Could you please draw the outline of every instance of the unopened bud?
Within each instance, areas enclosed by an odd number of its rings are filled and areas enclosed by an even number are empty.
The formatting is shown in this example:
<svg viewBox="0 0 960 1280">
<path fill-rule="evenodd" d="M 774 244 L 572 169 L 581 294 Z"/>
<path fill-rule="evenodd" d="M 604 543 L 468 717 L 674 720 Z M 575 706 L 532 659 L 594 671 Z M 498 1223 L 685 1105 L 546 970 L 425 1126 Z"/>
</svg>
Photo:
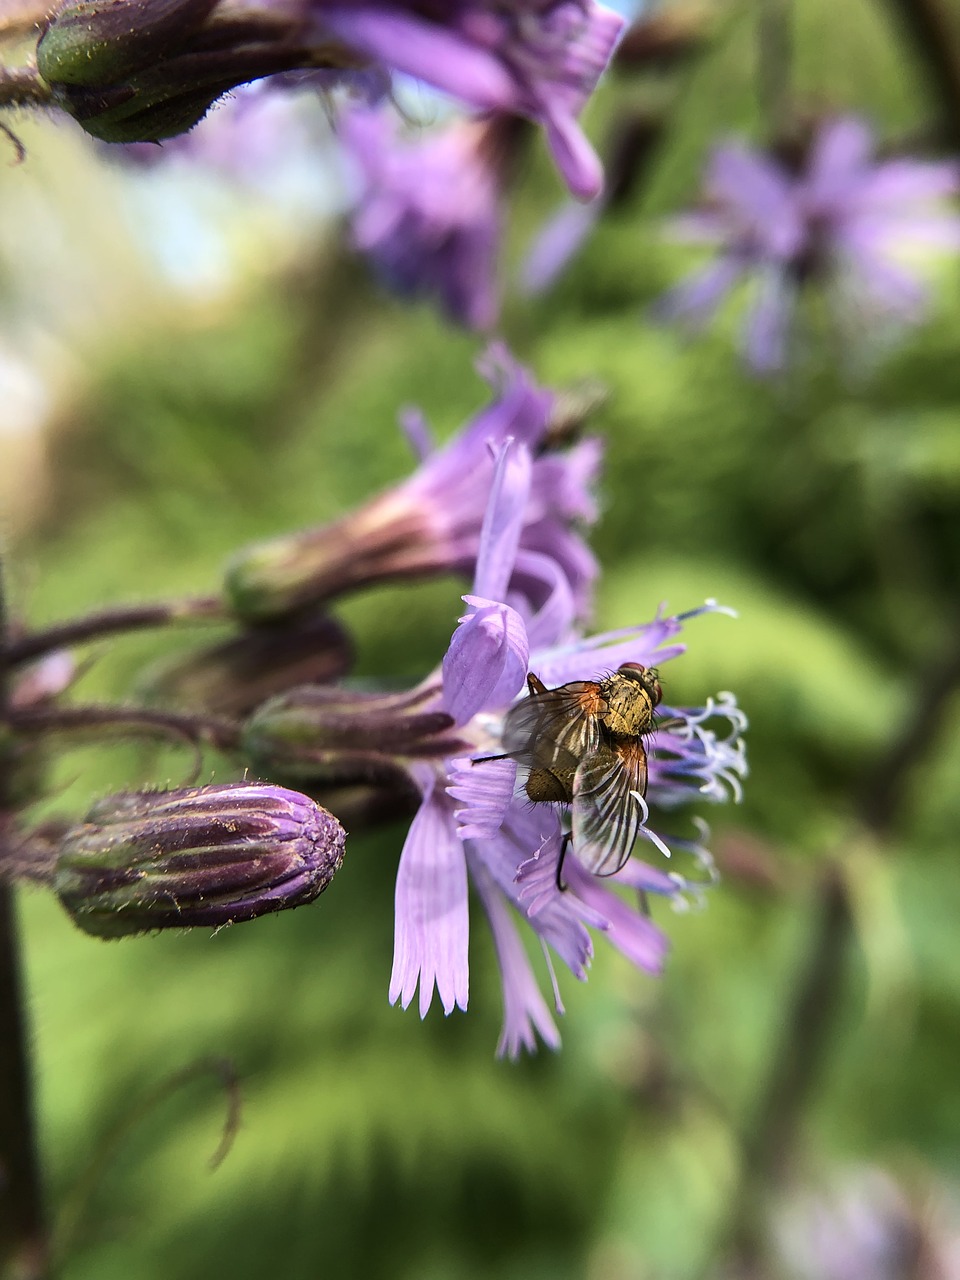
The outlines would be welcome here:
<svg viewBox="0 0 960 1280">
<path fill-rule="evenodd" d="M 409 778 L 402 762 L 410 758 L 440 758 L 455 755 L 468 748 L 452 731 L 453 717 L 435 707 L 435 691 L 423 688 L 400 694 L 377 694 L 356 690 L 303 686 L 269 700 L 251 716 L 243 730 L 243 746 L 257 765 L 296 781 L 340 785 L 363 783 L 391 788 L 395 783 L 403 792 L 409 791 Z"/>
<path fill-rule="evenodd" d="M 260 5 L 245 11 L 218 0 L 66 0 L 50 19 L 37 47 L 37 65 L 56 105 L 70 115 L 90 134 L 102 141 L 120 143 L 158 141 L 181 134 L 196 125 L 219 96 L 242 84 L 288 70 L 356 66 L 356 56 L 331 44 L 314 48 L 304 42 L 305 28 L 303 20 Z"/>
<path fill-rule="evenodd" d="M 325 684 L 344 677 L 353 665 L 354 647 L 350 634 L 339 622 L 325 614 L 309 613 L 294 616 L 278 624 L 261 624 L 219 644 L 174 658 L 149 674 L 140 687 L 148 698 L 194 709 L 199 708 L 223 716 L 244 717 L 268 699 L 292 687 L 308 683 Z"/>
<path fill-rule="evenodd" d="M 225 584 L 228 603 L 240 617 L 253 621 L 282 617 L 309 607 L 316 606 L 356 588 L 394 579 L 418 575 L 445 567 L 445 550 L 423 501 L 417 501 L 397 489 L 378 496 L 354 512 L 329 525 L 309 528 L 242 549 L 227 566 Z"/>
<path fill-rule="evenodd" d="M 239 783 L 163 792 L 120 793 L 98 802 L 88 814 L 86 822 L 69 830 L 60 844 L 51 886 L 77 925 L 88 934 L 112 939 L 170 927 L 221 926 L 310 902 L 325 889 L 342 863 L 345 833 L 338 820 L 304 795 L 273 785 Z"/>
</svg>

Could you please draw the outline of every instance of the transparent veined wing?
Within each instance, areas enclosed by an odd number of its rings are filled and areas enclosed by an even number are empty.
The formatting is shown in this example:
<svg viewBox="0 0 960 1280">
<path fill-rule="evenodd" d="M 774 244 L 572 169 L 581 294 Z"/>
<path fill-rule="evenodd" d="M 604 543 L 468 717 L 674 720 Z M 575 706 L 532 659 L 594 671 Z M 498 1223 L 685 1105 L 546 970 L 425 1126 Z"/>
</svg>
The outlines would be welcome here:
<svg viewBox="0 0 960 1280">
<path fill-rule="evenodd" d="M 638 739 L 619 742 L 610 747 L 605 747 L 581 761 L 574 778 L 571 816 L 573 852 L 583 867 L 594 875 L 613 875 L 623 866 L 630 854 L 642 822 L 643 810 L 636 796 L 645 796 L 647 777 L 647 757 L 643 743 Z"/>
<path fill-rule="evenodd" d="M 596 684 L 592 682 L 576 682 L 556 688 L 532 694 L 512 706 L 506 713 L 502 737 L 504 752 L 521 764 L 529 767 L 573 772 L 585 756 L 597 750 L 600 744 L 600 728 L 598 718 L 589 710 L 596 702 Z"/>
</svg>

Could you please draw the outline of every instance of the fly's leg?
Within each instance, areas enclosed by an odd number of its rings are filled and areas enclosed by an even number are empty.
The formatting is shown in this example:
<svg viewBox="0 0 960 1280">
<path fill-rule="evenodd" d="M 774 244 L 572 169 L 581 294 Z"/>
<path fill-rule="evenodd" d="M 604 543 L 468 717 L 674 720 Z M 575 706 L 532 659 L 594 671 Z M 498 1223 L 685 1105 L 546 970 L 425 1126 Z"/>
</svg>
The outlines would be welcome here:
<svg viewBox="0 0 960 1280">
<path fill-rule="evenodd" d="M 562 881 L 562 868 L 571 838 L 570 832 L 563 834 L 558 860 L 556 872 L 556 886 L 559 892 L 565 892 L 567 887 Z"/>
</svg>

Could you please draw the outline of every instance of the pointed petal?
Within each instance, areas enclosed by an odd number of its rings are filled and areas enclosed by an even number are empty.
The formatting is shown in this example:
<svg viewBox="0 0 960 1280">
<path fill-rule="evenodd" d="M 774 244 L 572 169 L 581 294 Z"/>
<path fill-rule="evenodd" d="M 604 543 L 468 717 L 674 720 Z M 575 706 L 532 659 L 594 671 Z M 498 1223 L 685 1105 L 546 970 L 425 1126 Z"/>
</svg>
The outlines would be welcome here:
<svg viewBox="0 0 960 1280">
<path fill-rule="evenodd" d="M 468 855 L 471 874 L 484 906 L 491 926 L 501 974 L 504 1010 L 503 1028 L 497 1050 L 498 1056 L 516 1059 L 522 1047 L 532 1054 L 536 1049 L 536 1031 L 551 1049 L 559 1048 L 560 1036 L 537 982 L 519 934 L 506 902 L 479 856 L 471 850 Z"/>
<path fill-rule="evenodd" d="M 431 787 L 412 823 L 402 852 L 396 885 L 394 958 L 389 993 L 390 1002 L 407 1008 L 419 984 L 421 1017 L 425 1016 L 436 988 L 446 1015 L 456 1006 L 466 1010 L 468 997 L 468 946 L 469 928 L 466 867 L 463 848 L 456 834 L 452 806 L 442 790 Z"/>
</svg>

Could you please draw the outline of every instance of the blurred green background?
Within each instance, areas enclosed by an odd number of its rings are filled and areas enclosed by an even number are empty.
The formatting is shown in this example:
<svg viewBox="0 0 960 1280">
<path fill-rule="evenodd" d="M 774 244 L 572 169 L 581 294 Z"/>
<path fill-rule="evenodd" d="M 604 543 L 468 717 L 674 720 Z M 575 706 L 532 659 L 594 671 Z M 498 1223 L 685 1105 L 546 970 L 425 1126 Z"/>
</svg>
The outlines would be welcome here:
<svg viewBox="0 0 960 1280">
<path fill-rule="evenodd" d="M 499 977 L 485 924 L 474 916 L 470 1014 L 425 1019 L 388 1007 L 394 876 L 405 828 L 351 838 L 343 871 L 316 906 L 221 932 L 99 943 L 74 932 L 57 905 L 37 892 L 23 894 L 43 1138 L 53 1206 L 81 1214 L 63 1273 L 67 1280 L 311 1277 L 693 1277 L 709 1269 L 739 1188 L 743 1145 L 810 939 L 819 868 L 839 859 L 852 894 L 856 940 L 838 974 L 837 1019 L 788 1163 L 793 1185 L 816 1183 L 830 1168 L 877 1161 L 910 1180 L 960 1178 L 960 953 L 957 948 L 960 704 L 955 698 L 910 786 L 894 840 L 877 849 L 857 829 L 858 800 L 910 712 L 924 673 L 956 636 L 960 526 L 960 296 L 952 270 L 943 272 L 930 322 L 868 368 L 840 368 L 830 342 L 813 340 L 798 367 L 770 386 L 751 379 L 736 354 L 736 306 L 704 337 L 689 341 L 650 322 L 648 305 L 691 264 L 661 237 L 662 216 L 691 202 L 706 149 L 718 132 L 762 133 L 755 105 L 753 13 L 723 7 L 715 45 L 693 70 L 652 86 L 612 80 L 592 110 L 596 137 L 627 103 L 676 96 L 672 131 L 646 188 L 602 225 L 555 291 L 537 302 L 509 299 L 501 332 L 547 386 L 598 376 L 612 392 L 595 425 L 609 445 L 595 547 L 603 566 L 596 625 L 622 626 L 714 596 L 740 613 L 692 623 L 687 654 L 669 668 L 669 698 L 690 704 L 731 688 L 750 717 L 751 773 L 742 807 L 707 812 L 724 878 L 701 912 L 659 914 L 673 947 L 661 981 L 636 972 L 600 941 L 588 984 L 562 980 L 564 1048 L 513 1064 L 494 1060 L 500 1017 Z M 255 538 L 332 518 L 412 468 L 396 411 L 416 403 L 445 437 L 486 399 L 471 366 L 483 344 L 381 294 L 360 264 L 344 257 L 330 210 L 189 173 L 130 175 L 102 160 L 69 125 L 24 121 L 25 164 L 0 168 L 0 337 L 18 380 L 7 382 L 2 491 L 16 607 L 34 626 L 107 604 L 215 590 L 229 552 Z M 931 112 L 922 79 L 880 5 L 807 0 L 797 7 L 796 90 L 807 105 L 867 113 L 885 138 L 913 137 Z M 416 679 L 439 661 L 459 610 L 460 583 L 372 591 L 339 610 L 358 636 L 360 675 Z M 179 784 L 190 765 L 181 753 L 118 746 L 68 752 L 53 771 L 50 811 L 80 813 L 89 796 L 136 783 Z M 145 667 L 194 637 L 185 633 L 96 644 L 76 697 L 131 697 Z M 242 1124 L 227 1160 L 211 1173 L 226 1103 L 213 1078 L 199 1078 L 152 1106 L 152 1091 L 187 1064 L 211 1055 L 232 1060 L 242 1082 Z M 508 257 L 512 266 L 560 194 L 546 159 L 538 155 L 519 189 Z M 132 1120 L 92 1183 L 87 1174 L 113 1127 Z"/>
</svg>

